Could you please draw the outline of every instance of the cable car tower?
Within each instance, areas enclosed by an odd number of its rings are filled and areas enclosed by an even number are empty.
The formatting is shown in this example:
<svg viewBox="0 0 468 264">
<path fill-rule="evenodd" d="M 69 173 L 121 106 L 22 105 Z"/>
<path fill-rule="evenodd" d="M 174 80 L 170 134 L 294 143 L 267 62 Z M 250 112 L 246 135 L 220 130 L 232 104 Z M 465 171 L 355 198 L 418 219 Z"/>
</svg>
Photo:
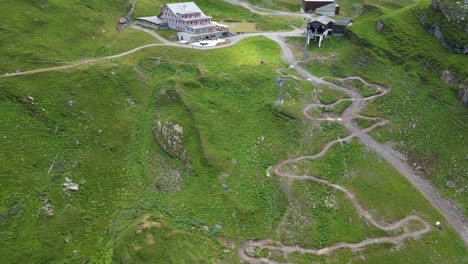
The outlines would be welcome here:
<svg viewBox="0 0 468 264">
<path fill-rule="evenodd" d="M 284 82 L 285 84 L 286 80 L 281 78 L 282 77 L 277 77 L 276 79 L 276 83 L 280 84 L 279 85 L 279 94 L 278 99 L 275 103 L 275 105 L 283 105 L 283 93 L 282 86 Z"/>
</svg>

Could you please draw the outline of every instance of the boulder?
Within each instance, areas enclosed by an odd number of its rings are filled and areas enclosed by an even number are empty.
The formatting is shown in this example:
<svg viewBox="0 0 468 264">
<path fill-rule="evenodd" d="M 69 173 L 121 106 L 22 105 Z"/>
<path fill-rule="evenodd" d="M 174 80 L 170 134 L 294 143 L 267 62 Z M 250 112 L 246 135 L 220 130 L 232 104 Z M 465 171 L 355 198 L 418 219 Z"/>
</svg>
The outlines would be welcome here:
<svg viewBox="0 0 468 264">
<path fill-rule="evenodd" d="M 377 22 L 377 31 L 380 32 L 383 30 L 384 26 L 384 25 L 383 21 L 379 19 Z"/>
<path fill-rule="evenodd" d="M 456 77 L 448 70 L 444 70 L 442 73 L 441 78 L 440 78 L 442 82 L 444 82 L 446 84 L 454 84 L 456 81 Z"/>
<path fill-rule="evenodd" d="M 160 122 L 162 121 L 157 121 L 155 126 L 153 129 L 154 135 L 156 140 L 165 152 L 174 157 L 184 162 L 187 167 L 189 166 L 189 162 L 188 158 L 187 151 L 184 146 L 183 137 L 183 127 L 178 124 L 174 124 L 170 121 Z"/>
<path fill-rule="evenodd" d="M 458 90 L 458 96 L 461 100 L 464 106 L 468 107 L 468 83 L 465 82 L 460 84 Z"/>
<path fill-rule="evenodd" d="M 63 185 L 65 188 L 65 190 L 70 190 L 75 191 L 79 190 L 79 184 L 74 183 L 72 180 L 67 177 L 65 177 L 65 181 L 66 181 Z"/>
</svg>

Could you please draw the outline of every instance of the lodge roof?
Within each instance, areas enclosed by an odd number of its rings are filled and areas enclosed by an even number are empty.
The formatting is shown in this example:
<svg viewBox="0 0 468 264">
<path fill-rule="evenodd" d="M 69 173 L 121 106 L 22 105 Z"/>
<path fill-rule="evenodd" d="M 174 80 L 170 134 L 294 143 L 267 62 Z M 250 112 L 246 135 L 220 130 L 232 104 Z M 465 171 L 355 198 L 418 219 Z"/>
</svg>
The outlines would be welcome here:
<svg viewBox="0 0 468 264">
<path fill-rule="evenodd" d="M 165 5 L 175 14 L 184 14 L 197 13 L 201 13 L 203 17 L 204 15 L 204 14 L 200 8 L 193 2 L 183 2 L 179 3 L 170 3 Z"/>
</svg>

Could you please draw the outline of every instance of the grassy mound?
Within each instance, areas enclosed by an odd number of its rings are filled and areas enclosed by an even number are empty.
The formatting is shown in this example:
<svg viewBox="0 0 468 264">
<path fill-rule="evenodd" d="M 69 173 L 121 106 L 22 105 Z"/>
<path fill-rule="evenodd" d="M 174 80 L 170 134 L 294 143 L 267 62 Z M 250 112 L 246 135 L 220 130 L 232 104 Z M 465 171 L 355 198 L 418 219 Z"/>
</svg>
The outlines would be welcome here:
<svg viewBox="0 0 468 264">
<path fill-rule="evenodd" d="M 146 215 L 143 219 L 139 219 L 132 225 L 119 237 L 113 250 L 115 252 L 112 263 L 152 263 L 156 260 L 160 263 L 209 263 L 217 261 L 232 261 L 232 253 L 226 256 L 221 256 L 222 250 L 222 246 L 215 240 L 210 238 L 209 231 L 199 227 L 197 231 L 191 230 L 190 231 L 178 230 L 172 222 L 167 217 Z"/>
</svg>

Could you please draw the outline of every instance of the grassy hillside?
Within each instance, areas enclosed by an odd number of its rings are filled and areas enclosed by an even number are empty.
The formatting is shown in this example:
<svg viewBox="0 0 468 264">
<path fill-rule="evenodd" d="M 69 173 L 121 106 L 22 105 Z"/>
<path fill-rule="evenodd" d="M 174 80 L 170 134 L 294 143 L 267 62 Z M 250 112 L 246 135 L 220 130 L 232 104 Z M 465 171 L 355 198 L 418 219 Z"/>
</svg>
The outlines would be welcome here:
<svg viewBox="0 0 468 264">
<path fill-rule="evenodd" d="M 128 66 L 124 63 L 102 65 L 67 73 L 49 73 L 32 77 L 2 79 L 1 102 L 3 130 L 1 158 L 6 161 L 0 167 L 2 189 L 1 196 L 1 263 L 36 261 L 58 263 L 66 261 L 102 259 L 104 252 L 112 252 L 111 238 L 115 238 L 143 212 L 157 210 L 169 215 L 179 228 L 191 230 L 192 226 L 199 228 L 206 224 L 212 231 L 217 223 L 221 225 L 223 234 L 235 237 L 268 236 L 284 210 L 284 196 L 279 190 L 275 179 L 265 177 L 264 171 L 288 150 L 288 135 L 294 126 L 277 116 L 271 106 L 276 93 L 265 93 L 274 82 L 274 69 L 280 64 L 277 47 L 273 43 L 249 39 L 238 47 L 206 53 L 189 51 L 158 49 L 133 60 L 140 66 Z M 170 88 L 181 94 L 182 102 L 193 117 L 188 119 L 197 133 L 192 145 L 188 145 L 192 168 L 188 171 L 157 148 L 151 130 L 156 121 L 154 101 L 163 90 Z M 164 162 L 169 169 L 165 172 L 181 171 L 187 187 L 175 196 L 155 192 L 155 177 L 166 176 L 156 162 Z M 180 108 L 167 108 L 160 104 L 158 112 L 161 118 L 169 118 L 175 122 L 184 121 Z M 62 190 L 65 176 L 81 185 L 77 192 Z M 54 207 L 54 216 L 46 216 L 43 209 L 45 197 Z M 146 57 L 163 56 L 162 63 L 155 68 L 155 60 Z M 226 53 L 230 54 L 231 62 L 214 58 L 225 57 Z M 228 184 L 230 190 L 226 192 L 221 189 L 221 183 Z M 179 78 L 173 79 L 174 70 L 180 72 Z M 259 142 L 259 137 L 268 134 L 264 142 Z M 187 62 L 188 55 L 199 60 Z M 259 82 L 255 89 L 251 89 L 252 82 Z M 223 118 L 216 117 L 218 111 L 223 113 Z M 269 62 L 261 66 L 260 59 Z M 233 72 L 242 72 L 241 78 Z M 206 61 L 219 61 L 208 65 Z M 190 127 L 182 123 L 188 132 Z M 217 178 L 226 174 L 222 181 Z"/>
<path fill-rule="evenodd" d="M 465 56 L 450 53 L 418 23 L 418 11 L 428 7 L 428 1 L 424 1 L 395 12 L 386 12 L 368 5 L 366 13 L 356 21 L 350 29 L 349 40 L 342 38 L 329 38 L 320 49 L 313 45 L 309 47 L 311 57 L 317 56 L 321 53 L 337 53 L 336 57 L 329 60 L 314 60 L 309 63 L 309 69 L 320 76 L 338 76 L 361 75 L 372 81 L 384 84 L 391 88 L 391 93 L 384 98 L 370 105 L 366 111 L 368 115 L 383 116 L 390 120 L 390 124 L 373 133 L 373 137 L 383 142 L 391 142 L 399 150 L 407 155 L 409 164 L 423 172 L 432 183 L 444 194 L 458 202 L 466 213 L 468 209 L 465 189 L 468 170 L 468 162 L 465 155 L 466 136 L 468 132 L 467 121 L 467 110 L 456 96 L 457 85 L 446 85 L 441 82 L 440 77 L 443 70 L 447 69 L 461 76 L 467 76 L 468 65 Z M 383 30 L 379 33 L 375 27 L 379 18 L 384 24 Z M 297 40 L 298 59 L 302 40 Z"/>
<path fill-rule="evenodd" d="M 74 61 L 81 59 L 114 54 L 145 44 L 155 42 L 154 38 L 144 33 L 128 29 L 118 32 L 116 28 L 119 16 L 125 16 L 130 8 L 129 1 L 123 0 L 114 1 L 110 0 L 97 1 L 93 0 L 72 1 L 56 0 L 7 0 L 0 2 L 0 15 L 4 21 L 0 26 L 0 32 L 2 37 L 0 41 L 0 72 L 12 72 L 20 70 L 61 65 L 65 62 Z"/>
<path fill-rule="evenodd" d="M 54 72 L 0 79 L 0 187 L 0 263 L 155 263 L 238 263 L 237 246 L 242 240 L 270 238 L 311 247 L 323 247 L 340 241 L 357 242 L 369 237 L 392 235 L 371 227 L 359 218 L 353 206 L 339 193 L 317 184 L 286 182 L 270 172 L 271 167 L 287 157 L 317 153 L 326 142 L 346 134 L 338 123 L 316 123 L 303 119 L 301 108 L 313 98 L 313 91 L 319 91 L 319 99 L 324 102 L 333 102 L 344 95 L 289 78 L 284 88 L 285 106 L 274 106 L 277 95 L 276 70 L 287 66 L 280 58 L 279 46 L 263 37 L 243 40 L 234 47 L 208 51 L 162 47 L 149 48 L 126 57 L 61 72 Z M 355 43 L 344 39 L 326 39 L 324 51 L 337 52 L 338 58 L 310 63 L 310 71 L 325 76 L 341 76 L 359 74 L 391 86 L 392 93 L 368 109 L 368 115 L 382 115 L 391 120 L 391 124 L 372 135 L 382 141 L 393 140 L 404 151 L 413 150 L 416 158 L 430 152 L 442 156 L 423 166 L 433 178 L 438 169 L 462 176 L 466 167 L 462 157 L 463 146 L 457 139 L 464 140 L 466 109 L 461 107 L 449 88 L 438 82 L 438 68 L 447 65 L 456 70 L 459 59 L 437 50 L 432 53 L 398 50 L 398 42 L 408 43 L 407 36 L 390 31 L 383 36 L 372 31 L 378 14 L 372 11 L 355 24 Z M 417 240 L 407 241 L 401 249 L 386 245 L 369 247 L 360 252 L 339 251 L 329 256 L 316 257 L 306 255 L 272 256 L 281 261 L 299 262 L 360 263 L 459 263 L 464 261 L 466 249 L 445 221 L 412 186 L 381 160 L 355 142 L 333 147 L 323 160 L 298 165 L 294 170 L 314 174 L 351 189 L 363 205 L 380 219 L 392 221 L 410 213 L 420 215 L 429 222 L 441 220 L 444 227 Z M 5 71 L 56 65 L 52 63 L 27 62 L 26 58 L 68 60 L 111 54 L 155 40 L 132 30 L 110 33 L 115 24 L 114 17 L 125 11 L 127 4 L 108 1 L 44 1 L 24 1 L 9 5 L 30 12 L 31 16 L 20 17 L 18 12 L 1 11 L 13 22 L 0 26 L 9 37 L 1 40 L 0 56 L 11 60 L 3 65 Z M 262 18 L 220 1 L 199 0 L 200 6 L 215 17 L 262 22 Z M 171 127 L 179 152 L 164 151 L 155 139 L 155 129 L 158 123 Z M 152 6 L 162 2 L 147 0 L 138 2 L 137 15 L 152 15 Z M 48 23 L 35 30 L 27 30 L 36 15 Z M 78 191 L 64 189 L 65 177 L 80 185 Z M 91 22 L 71 23 L 72 29 L 67 28 L 60 22 L 73 18 Z M 425 65 L 425 58 L 435 59 L 444 55 L 450 60 Z M 414 27 L 393 21 L 389 14 L 382 18 L 388 25 Z M 450 189 L 442 189 L 460 201 L 466 201 Z M 290 43 L 298 42 L 298 51 L 302 50 L 303 39 L 290 39 Z M 284 20 L 276 20 L 270 27 L 278 27 Z M 111 48 L 101 51 L 100 46 L 110 44 Z M 432 126 L 434 115 L 438 117 L 437 125 Z M 396 15 L 406 16 L 409 8 Z M 375 34 L 366 43 L 366 34 Z M 455 184 L 465 184 L 461 176 Z M 457 167 L 449 166 L 456 157 Z M 110 30 L 98 36 L 106 27 Z M 311 53 L 319 53 L 311 46 Z M 396 65 L 393 58 L 401 59 Z"/>
<path fill-rule="evenodd" d="M 0 73 L 12 72 L 38 68 L 65 65 L 69 62 L 90 58 L 116 54 L 141 45 L 157 42 L 153 37 L 143 32 L 128 28 L 118 32 L 116 28 L 119 16 L 124 16 L 130 11 L 131 1 L 123 0 L 114 1 L 110 0 L 99 1 L 93 0 L 68 1 L 60 0 L 7 0 L 0 2 L 0 15 L 5 22 L 0 25 L 0 32 L 2 36 L 0 43 Z M 289 30 L 291 25 L 299 27 L 303 24 L 303 20 L 299 18 L 294 18 L 271 16 L 264 17 L 253 14 L 241 7 L 231 5 L 222 1 L 205 0 L 196 2 L 206 13 L 218 20 L 249 21 L 256 22 L 259 30 Z M 172 1 L 141 0 L 136 3 L 136 16 L 145 16 L 158 15 L 163 4 Z"/>
<path fill-rule="evenodd" d="M 310 87 L 291 81 L 285 88 L 286 107 L 282 109 L 271 106 L 276 97 L 275 68 L 285 66 L 279 59 L 279 48 L 267 39 L 258 38 L 246 40 L 231 48 L 206 52 L 163 48 L 148 49 L 131 57 L 69 72 L 56 72 L 17 78 L 2 79 L 1 105 L 3 129 L 1 159 L 9 161 L 0 165 L 2 190 L 1 194 L 0 253 L 2 263 L 59 262 L 150 262 L 155 259 L 178 261 L 220 260 L 225 263 L 238 263 L 235 247 L 242 239 L 276 237 L 279 224 L 289 207 L 278 177 L 266 176 L 266 169 L 289 155 L 308 154 L 321 148 L 322 143 L 341 134 L 339 125 L 329 124 L 316 125 L 301 119 L 294 110 L 310 99 Z M 306 245 L 323 246 L 342 240 L 355 241 L 381 234 L 367 228 L 364 223 L 350 225 L 344 219 L 360 220 L 348 202 L 322 186 L 296 186 L 297 202 L 302 204 L 312 195 L 323 202 L 326 197 L 336 197 L 332 210 L 323 204 L 311 212 L 303 211 L 306 215 L 312 214 L 313 223 L 327 223 L 310 227 L 311 240 L 303 238 L 303 228 L 286 219 L 282 227 L 291 235 L 286 238 L 277 237 L 291 242 L 300 241 Z M 409 201 L 420 201 L 417 211 L 429 220 L 440 218 L 421 198 L 402 178 L 394 178 L 395 183 L 386 186 L 389 193 L 404 194 L 394 208 L 380 202 L 380 196 L 372 194 L 375 183 L 363 185 L 366 177 L 358 177 L 351 185 L 364 204 L 382 214 L 384 219 L 394 219 L 410 212 L 415 207 Z M 190 161 L 188 167 L 181 161 L 164 153 L 155 142 L 152 128 L 157 121 L 170 121 L 184 127 L 183 141 Z M 449 228 L 404 247 L 409 253 L 418 248 L 428 253 L 435 241 L 443 241 L 444 246 L 434 255 L 423 256 L 455 262 L 465 253 Z M 372 248 L 365 254 L 376 258 L 405 259 L 406 254 L 393 254 L 386 246 L 376 250 Z M 358 259 L 359 255 L 343 252 L 332 257 L 338 263 Z M 77 192 L 64 190 L 65 176 L 81 185 Z M 358 163 L 345 169 L 358 175 L 365 166 Z M 333 159 L 324 161 L 329 166 L 340 164 L 340 155 L 332 154 Z M 47 216 L 43 208 L 47 202 L 53 205 L 54 216 Z M 386 168 L 370 169 L 374 176 L 384 177 Z M 350 151 L 349 158 L 362 156 L 355 146 Z M 186 250 L 175 255 L 169 250 L 181 247 Z M 198 241 L 192 248 L 187 241 Z M 222 183 L 229 187 L 226 191 L 221 188 Z M 334 175 L 340 175 L 341 166 Z M 360 186 L 366 186 L 361 195 Z"/>
</svg>

